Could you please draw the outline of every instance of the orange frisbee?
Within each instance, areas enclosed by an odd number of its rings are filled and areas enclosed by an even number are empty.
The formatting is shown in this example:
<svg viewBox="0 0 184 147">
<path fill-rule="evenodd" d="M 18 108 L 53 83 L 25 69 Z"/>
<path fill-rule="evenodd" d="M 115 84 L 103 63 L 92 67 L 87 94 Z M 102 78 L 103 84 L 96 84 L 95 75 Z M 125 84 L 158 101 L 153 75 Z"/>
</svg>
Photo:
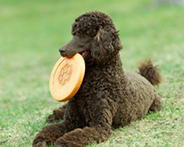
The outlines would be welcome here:
<svg viewBox="0 0 184 147">
<path fill-rule="evenodd" d="M 61 102 L 62 101 L 66 101 L 70 99 L 76 94 L 80 87 L 82 83 L 84 77 L 85 71 L 85 62 L 83 58 L 80 54 L 76 53 L 72 58 L 61 57 L 56 63 L 51 73 L 49 85 L 50 91 L 51 94 L 54 99 Z"/>
</svg>

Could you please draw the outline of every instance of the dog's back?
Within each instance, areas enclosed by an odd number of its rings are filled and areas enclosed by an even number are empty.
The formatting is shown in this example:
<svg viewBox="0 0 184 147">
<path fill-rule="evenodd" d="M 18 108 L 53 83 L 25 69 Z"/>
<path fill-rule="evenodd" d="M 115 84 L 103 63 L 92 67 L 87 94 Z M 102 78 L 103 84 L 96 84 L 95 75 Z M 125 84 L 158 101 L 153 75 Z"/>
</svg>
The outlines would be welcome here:
<svg viewBox="0 0 184 147">
<path fill-rule="evenodd" d="M 127 78 L 127 84 L 123 91 L 123 94 L 121 98 L 119 103 L 119 107 L 113 120 L 113 126 L 115 127 L 124 126 L 128 124 L 132 121 L 134 121 L 141 118 L 148 113 L 149 109 L 151 111 L 155 111 L 161 109 L 162 106 L 160 97 L 155 90 L 154 85 L 158 85 L 162 82 L 162 78 L 157 68 L 157 66 L 154 67 L 152 61 L 148 58 L 145 62 L 141 62 L 139 68 L 138 66 L 139 72 L 139 74 L 134 72 L 129 71 L 125 71 L 124 73 Z"/>
</svg>

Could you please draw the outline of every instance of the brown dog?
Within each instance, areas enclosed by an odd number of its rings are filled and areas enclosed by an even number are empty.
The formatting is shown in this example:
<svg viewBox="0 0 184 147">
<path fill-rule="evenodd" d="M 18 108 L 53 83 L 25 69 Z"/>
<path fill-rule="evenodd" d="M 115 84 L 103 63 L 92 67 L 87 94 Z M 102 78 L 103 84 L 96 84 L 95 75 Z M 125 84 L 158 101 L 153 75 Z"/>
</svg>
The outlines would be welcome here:
<svg viewBox="0 0 184 147">
<path fill-rule="evenodd" d="M 73 98 L 69 100 L 68 104 L 61 108 L 55 110 L 53 115 L 49 116 L 48 121 L 56 121 L 62 118 L 64 113 L 64 120 L 62 123 L 52 124 L 44 127 L 36 136 L 33 142 L 33 146 L 36 147 L 53 144 L 57 147 L 74 147 L 85 146 L 91 143 L 98 142 L 98 143 L 107 140 L 111 133 L 111 127 L 122 127 L 135 120 L 140 119 L 150 111 L 156 111 L 162 107 L 159 95 L 156 92 L 153 85 L 158 85 L 161 81 L 161 77 L 156 67 L 153 67 L 151 60 L 147 60 L 147 62 L 140 65 L 140 74 L 128 71 L 124 72 L 120 58 L 119 51 L 123 48 L 118 33 L 112 20 L 109 16 L 103 13 L 95 11 L 92 11 L 84 14 L 78 17 L 72 27 L 73 39 L 59 50 L 62 56 L 71 57 L 77 53 L 79 53 L 84 57 L 86 64 L 86 70 L 83 82 L 78 92 Z"/>
</svg>

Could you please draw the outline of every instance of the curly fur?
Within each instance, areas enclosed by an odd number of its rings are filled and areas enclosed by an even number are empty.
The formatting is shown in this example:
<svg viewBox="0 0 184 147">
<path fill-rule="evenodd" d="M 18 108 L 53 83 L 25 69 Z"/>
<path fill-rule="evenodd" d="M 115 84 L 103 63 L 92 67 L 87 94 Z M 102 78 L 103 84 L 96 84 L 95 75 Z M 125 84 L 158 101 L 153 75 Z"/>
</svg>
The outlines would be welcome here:
<svg viewBox="0 0 184 147">
<path fill-rule="evenodd" d="M 150 58 L 149 58 L 144 61 L 146 62 L 140 62 L 140 64 L 138 68 L 139 69 L 139 73 L 144 77 L 153 85 L 158 85 L 162 82 L 162 78 L 157 68 L 157 66 L 153 66 L 153 64 Z"/>
<path fill-rule="evenodd" d="M 59 51 L 62 56 L 70 57 L 77 53 L 81 53 L 84 57 L 86 64 L 86 70 L 83 82 L 77 94 L 65 105 L 59 109 L 55 109 L 53 114 L 48 117 L 47 121 L 50 122 L 58 121 L 64 117 L 64 122 L 53 124 L 43 127 L 41 131 L 37 134 L 33 142 L 33 147 L 37 147 L 53 144 L 57 147 L 76 147 L 85 146 L 91 143 L 97 142 L 99 143 L 107 140 L 111 133 L 111 127 L 122 127 L 136 120 L 140 119 L 150 111 L 156 111 L 162 108 L 161 99 L 156 92 L 152 84 L 158 85 L 161 81 L 161 77 L 158 71 L 152 65 L 151 59 L 146 63 L 142 63 L 140 67 L 140 74 L 129 71 L 124 71 L 122 67 L 122 63 L 118 52 L 123 48 L 118 33 L 112 20 L 109 16 L 103 13 L 95 11 L 88 12 L 78 17 L 72 27 L 72 31 L 73 37 L 71 41 L 62 47 Z"/>
</svg>

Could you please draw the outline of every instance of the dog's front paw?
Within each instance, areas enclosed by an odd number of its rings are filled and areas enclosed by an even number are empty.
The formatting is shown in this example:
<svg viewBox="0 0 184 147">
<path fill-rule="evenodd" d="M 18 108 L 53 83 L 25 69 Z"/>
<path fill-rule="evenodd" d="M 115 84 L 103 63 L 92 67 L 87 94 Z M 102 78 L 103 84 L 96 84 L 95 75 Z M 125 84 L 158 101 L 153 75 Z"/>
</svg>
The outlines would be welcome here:
<svg viewBox="0 0 184 147">
<path fill-rule="evenodd" d="M 70 147 L 68 145 L 64 144 L 56 144 L 56 147 Z"/>
<path fill-rule="evenodd" d="M 55 142 L 56 147 L 67 147 L 71 146 L 67 144 L 62 137 Z M 73 147 L 72 145 L 71 147 Z"/>
<path fill-rule="evenodd" d="M 36 139 L 33 141 L 32 147 L 47 147 L 46 142 L 44 140 Z"/>
</svg>

